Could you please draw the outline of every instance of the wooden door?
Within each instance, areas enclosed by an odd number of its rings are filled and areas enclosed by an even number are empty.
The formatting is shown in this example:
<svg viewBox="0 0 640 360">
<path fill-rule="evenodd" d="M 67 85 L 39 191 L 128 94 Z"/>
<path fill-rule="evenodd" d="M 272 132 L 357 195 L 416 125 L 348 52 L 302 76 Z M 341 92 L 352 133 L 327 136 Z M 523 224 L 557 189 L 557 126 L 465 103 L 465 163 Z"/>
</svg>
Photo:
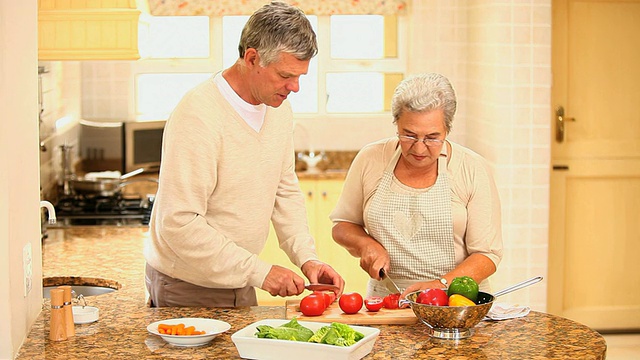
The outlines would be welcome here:
<svg viewBox="0 0 640 360">
<path fill-rule="evenodd" d="M 593 1 L 558 0 L 553 2 L 552 57 L 553 80 L 552 99 L 552 165 L 550 197 L 550 221 L 548 311 L 577 321 L 599 330 L 640 329 L 640 161 L 640 16 L 640 0 L 623 0 Z M 556 112 L 561 106 L 564 111 L 561 122 Z M 564 126 L 564 133 L 558 132 Z"/>
</svg>

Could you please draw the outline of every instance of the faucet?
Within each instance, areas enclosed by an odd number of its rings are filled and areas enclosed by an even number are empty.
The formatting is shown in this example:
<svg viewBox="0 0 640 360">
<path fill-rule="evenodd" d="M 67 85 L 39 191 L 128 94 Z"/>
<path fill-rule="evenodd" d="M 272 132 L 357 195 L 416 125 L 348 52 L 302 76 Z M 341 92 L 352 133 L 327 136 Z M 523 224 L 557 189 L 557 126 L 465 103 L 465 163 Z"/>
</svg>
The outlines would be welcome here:
<svg viewBox="0 0 640 360">
<path fill-rule="evenodd" d="M 51 224 L 55 224 L 56 222 L 56 216 L 54 206 L 48 201 L 40 201 L 40 208 L 44 207 L 47 209 L 48 215 L 48 223 Z"/>
<path fill-rule="evenodd" d="M 302 135 L 308 146 L 308 152 L 301 151 L 296 154 L 297 158 L 307 164 L 307 171 L 312 172 L 317 171 L 316 167 L 319 162 L 326 159 L 326 156 L 323 150 L 319 152 L 314 151 L 309 134 L 306 127 L 301 124 L 303 123 L 296 122 L 294 125 L 294 134 L 299 129 L 301 135 Z"/>
</svg>

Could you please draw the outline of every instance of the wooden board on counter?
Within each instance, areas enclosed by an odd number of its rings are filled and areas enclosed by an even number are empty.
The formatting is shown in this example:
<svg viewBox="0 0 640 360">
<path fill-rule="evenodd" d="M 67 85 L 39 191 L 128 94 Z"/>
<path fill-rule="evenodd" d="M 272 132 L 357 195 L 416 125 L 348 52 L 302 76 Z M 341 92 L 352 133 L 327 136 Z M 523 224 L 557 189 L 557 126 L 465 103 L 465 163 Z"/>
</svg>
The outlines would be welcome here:
<svg viewBox="0 0 640 360">
<path fill-rule="evenodd" d="M 345 314 L 340 308 L 337 301 L 332 304 L 326 309 L 322 315 L 318 316 L 305 316 L 299 310 L 298 312 L 300 300 L 287 300 L 285 305 L 286 307 L 286 319 L 291 319 L 295 317 L 299 320 L 303 321 L 332 322 L 338 322 L 353 325 L 395 324 L 414 324 L 419 321 L 415 316 L 413 312 L 410 308 L 389 310 L 384 308 L 377 312 L 369 312 L 363 307 L 357 314 Z"/>
</svg>

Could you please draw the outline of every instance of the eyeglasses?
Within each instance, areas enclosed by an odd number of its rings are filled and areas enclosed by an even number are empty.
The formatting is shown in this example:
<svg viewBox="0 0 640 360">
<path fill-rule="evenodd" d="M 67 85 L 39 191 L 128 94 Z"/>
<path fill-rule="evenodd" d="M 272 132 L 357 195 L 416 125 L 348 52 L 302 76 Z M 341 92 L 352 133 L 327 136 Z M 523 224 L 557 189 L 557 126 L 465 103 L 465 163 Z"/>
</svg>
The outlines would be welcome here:
<svg viewBox="0 0 640 360">
<path fill-rule="evenodd" d="M 414 136 L 402 135 L 398 134 L 399 141 L 405 144 L 410 144 L 410 146 L 414 146 L 417 142 L 422 142 L 425 146 L 430 147 L 435 147 L 443 144 L 444 140 L 434 139 L 428 138 L 426 137 L 422 140 Z"/>
</svg>

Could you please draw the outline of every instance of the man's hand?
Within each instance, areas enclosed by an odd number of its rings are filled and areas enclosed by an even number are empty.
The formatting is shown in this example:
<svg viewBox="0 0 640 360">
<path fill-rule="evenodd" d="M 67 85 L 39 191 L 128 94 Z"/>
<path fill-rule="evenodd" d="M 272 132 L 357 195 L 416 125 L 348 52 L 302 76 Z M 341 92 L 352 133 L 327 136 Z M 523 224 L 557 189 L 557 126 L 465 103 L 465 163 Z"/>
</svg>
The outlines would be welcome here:
<svg viewBox="0 0 640 360">
<path fill-rule="evenodd" d="M 284 297 L 298 295 L 304 291 L 305 280 L 294 272 L 286 268 L 274 264 L 266 277 L 261 288 L 269 293 L 273 296 L 279 296 Z"/>
<path fill-rule="evenodd" d="M 301 268 L 302 271 L 311 283 L 333 284 L 339 287 L 339 291 L 334 293 L 338 299 L 343 293 L 345 283 L 343 278 L 329 265 L 316 260 L 311 260 L 304 263 Z"/>
</svg>

